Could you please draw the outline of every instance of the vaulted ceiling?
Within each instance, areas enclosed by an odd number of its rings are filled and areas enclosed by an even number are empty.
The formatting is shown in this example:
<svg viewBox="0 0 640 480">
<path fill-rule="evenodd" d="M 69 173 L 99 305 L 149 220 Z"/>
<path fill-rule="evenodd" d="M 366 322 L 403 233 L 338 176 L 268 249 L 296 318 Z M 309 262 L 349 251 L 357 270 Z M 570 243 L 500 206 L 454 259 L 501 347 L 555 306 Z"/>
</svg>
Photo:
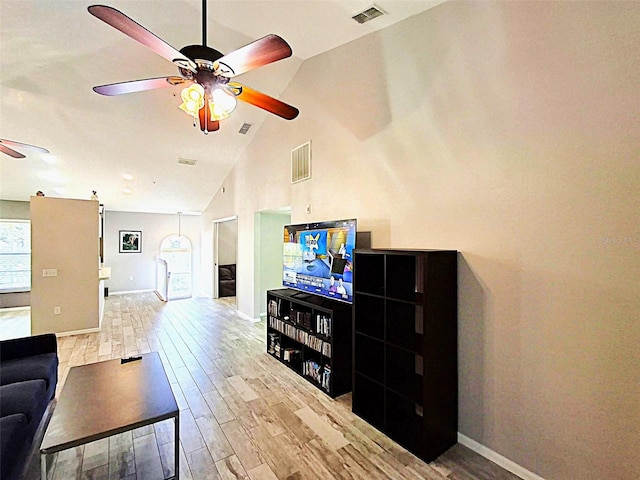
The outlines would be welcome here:
<svg viewBox="0 0 640 480">
<path fill-rule="evenodd" d="M 89 14 L 86 8 L 95 2 L 84 0 L 1 0 L 0 5 L 0 138 L 48 148 L 50 155 L 22 149 L 27 158 L 15 159 L 0 153 L 0 199 L 26 201 L 40 189 L 48 196 L 89 199 L 92 190 L 97 190 L 101 202 L 110 210 L 145 212 L 199 212 L 204 209 L 241 154 L 260 131 L 260 126 L 271 114 L 241 101 L 231 117 L 221 122 L 219 131 L 204 135 L 179 108 L 181 86 L 111 97 L 101 96 L 92 91 L 92 86 L 139 79 L 177 75 L 177 69 L 168 61 Z M 307 59 L 429 9 L 445 0 L 379 0 L 375 4 L 388 14 L 365 24 L 358 24 L 350 17 L 373 5 L 369 0 L 311 1 L 299 0 L 208 0 L 207 45 L 226 54 L 270 33 L 278 34 L 292 46 L 293 56 L 236 77 L 244 84 L 287 102 L 286 88 L 302 63 Z M 202 0 L 112 0 L 108 4 L 124 13 L 177 49 L 202 41 Z M 238 133 L 244 122 L 253 125 L 246 135 Z M 194 167 L 180 164 L 179 159 L 196 160 Z M 274 116 L 270 121 L 287 121 Z M 299 115 L 314 115 L 304 110 Z"/>
</svg>

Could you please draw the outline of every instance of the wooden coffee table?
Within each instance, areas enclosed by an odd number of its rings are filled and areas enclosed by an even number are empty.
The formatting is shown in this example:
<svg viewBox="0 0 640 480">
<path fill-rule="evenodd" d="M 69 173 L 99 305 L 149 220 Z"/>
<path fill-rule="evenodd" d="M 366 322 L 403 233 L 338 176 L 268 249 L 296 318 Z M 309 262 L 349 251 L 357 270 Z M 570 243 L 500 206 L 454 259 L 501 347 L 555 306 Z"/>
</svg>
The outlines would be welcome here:
<svg viewBox="0 0 640 480">
<path fill-rule="evenodd" d="M 42 480 L 46 480 L 47 470 L 47 455 L 168 419 L 173 417 L 175 424 L 175 476 L 170 478 L 179 479 L 179 410 L 165 371 L 157 351 L 142 355 L 140 359 L 123 363 L 119 359 L 72 367 L 69 372 L 41 445 Z"/>
</svg>

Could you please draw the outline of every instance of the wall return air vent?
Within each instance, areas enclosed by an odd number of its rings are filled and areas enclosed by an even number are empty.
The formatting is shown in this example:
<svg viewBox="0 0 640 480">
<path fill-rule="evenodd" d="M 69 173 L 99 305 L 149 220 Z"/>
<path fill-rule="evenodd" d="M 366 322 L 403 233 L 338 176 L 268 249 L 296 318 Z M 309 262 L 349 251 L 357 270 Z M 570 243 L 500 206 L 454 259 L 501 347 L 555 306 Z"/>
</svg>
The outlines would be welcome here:
<svg viewBox="0 0 640 480">
<path fill-rule="evenodd" d="M 291 151 L 291 183 L 296 183 L 311 178 L 311 143 L 310 141 L 297 147 Z"/>
<path fill-rule="evenodd" d="M 353 19 L 360 24 L 363 24 L 372 20 L 380 16 L 385 15 L 386 12 L 374 5 L 365 10 L 353 16 L 352 19 Z"/>
</svg>

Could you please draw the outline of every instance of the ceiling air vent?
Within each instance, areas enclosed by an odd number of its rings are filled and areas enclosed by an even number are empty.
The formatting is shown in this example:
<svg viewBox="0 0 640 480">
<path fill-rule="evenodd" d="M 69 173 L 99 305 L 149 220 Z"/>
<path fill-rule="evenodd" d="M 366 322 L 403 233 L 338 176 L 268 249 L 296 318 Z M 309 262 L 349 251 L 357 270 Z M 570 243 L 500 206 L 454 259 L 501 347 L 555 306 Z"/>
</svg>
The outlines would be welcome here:
<svg viewBox="0 0 640 480">
<path fill-rule="evenodd" d="M 178 161 L 179 164 L 194 166 L 196 164 L 196 160 L 181 158 L 179 158 Z"/>
<path fill-rule="evenodd" d="M 253 125 L 248 123 L 243 123 L 239 131 L 240 134 L 246 134 L 251 127 Z"/>
<path fill-rule="evenodd" d="M 291 151 L 291 182 L 296 183 L 311 178 L 311 152 L 310 141 L 299 146 Z"/>
<path fill-rule="evenodd" d="M 352 17 L 354 20 L 360 24 L 363 24 L 385 14 L 385 12 L 378 7 L 374 5 L 367 9 L 362 12 L 357 14 Z"/>
</svg>

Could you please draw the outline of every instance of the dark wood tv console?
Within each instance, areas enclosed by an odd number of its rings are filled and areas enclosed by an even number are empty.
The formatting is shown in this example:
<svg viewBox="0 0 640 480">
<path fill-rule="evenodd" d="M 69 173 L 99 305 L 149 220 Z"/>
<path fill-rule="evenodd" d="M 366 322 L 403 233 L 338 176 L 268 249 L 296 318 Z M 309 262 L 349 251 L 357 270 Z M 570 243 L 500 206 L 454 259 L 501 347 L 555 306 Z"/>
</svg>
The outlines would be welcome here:
<svg viewBox="0 0 640 480">
<path fill-rule="evenodd" d="M 352 305 L 305 292 L 286 288 L 267 291 L 267 352 L 333 398 L 351 391 Z"/>
</svg>

